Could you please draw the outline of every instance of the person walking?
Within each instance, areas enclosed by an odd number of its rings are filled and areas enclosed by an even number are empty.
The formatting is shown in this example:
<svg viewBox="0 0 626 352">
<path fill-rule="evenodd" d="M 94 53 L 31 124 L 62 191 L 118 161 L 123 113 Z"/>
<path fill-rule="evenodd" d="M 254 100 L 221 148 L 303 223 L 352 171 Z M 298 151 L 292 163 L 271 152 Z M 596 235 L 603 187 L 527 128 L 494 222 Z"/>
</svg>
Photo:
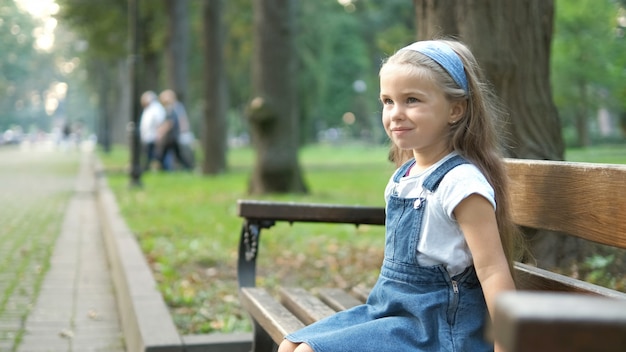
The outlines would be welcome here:
<svg viewBox="0 0 626 352">
<path fill-rule="evenodd" d="M 140 135 L 142 146 L 144 150 L 145 160 L 142 167 L 144 171 L 150 170 L 153 160 L 159 160 L 157 146 L 158 130 L 165 120 L 166 116 L 166 112 L 164 108 L 161 104 L 155 92 L 151 91 L 145 91 L 141 97 L 141 104 L 143 108 L 142 114 L 140 120 Z"/>
<path fill-rule="evenodd" d="M 159 139 L 161 147 L 160 154 L 160 160 L 164 170 L 173 170 L 174 167 L 168 159 L 170 157 L 169 153 L 172 153 L 172 157 L 186 170 L 191 170 L 192 166 L 182 153 L 179 141 L 181 129 L 181 113 L 185 112 L 180 110 L 180 103 L 178 102 L 176 94 L 173 90 L 167 89 L 160 93 L 159 98 L 165 108 L 166 114 L 165 122 L 159 128 Z M 186 114 L 184 118 L 186 122 Z"/>
</svg>

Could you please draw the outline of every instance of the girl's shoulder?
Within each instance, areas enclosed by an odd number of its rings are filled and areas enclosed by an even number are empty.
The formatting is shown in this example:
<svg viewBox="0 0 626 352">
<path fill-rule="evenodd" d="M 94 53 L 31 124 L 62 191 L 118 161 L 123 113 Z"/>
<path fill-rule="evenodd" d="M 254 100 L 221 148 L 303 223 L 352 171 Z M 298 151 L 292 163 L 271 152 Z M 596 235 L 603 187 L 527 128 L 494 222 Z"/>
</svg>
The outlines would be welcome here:
<svg viewBox="0 0 626 352">
<path fill-rule="evenodd" d="M 449 171 L 443 178 L 441 183 L 441 187 L 448 187 L 456 185 L 470 185 L 476 183 L 483 185 L 490 186 L 485 176 L 478 168 L 478 167 L 471 163 L 465 163 L 457 166 Z"/>
<path fill-rule="evenodd" d="M 445 175 L 440 184 L 438 192 L 436 192 L 436 196 L 442 200 L 448 200 L 446 203 L 452 204 L 451 210 L 461 201 L 472 194 L 479 194 L 486 198 L 495 208 L 495 191 L 481 171 L 474 164 L 462 164 L 452 169 Z"/>
</svg>

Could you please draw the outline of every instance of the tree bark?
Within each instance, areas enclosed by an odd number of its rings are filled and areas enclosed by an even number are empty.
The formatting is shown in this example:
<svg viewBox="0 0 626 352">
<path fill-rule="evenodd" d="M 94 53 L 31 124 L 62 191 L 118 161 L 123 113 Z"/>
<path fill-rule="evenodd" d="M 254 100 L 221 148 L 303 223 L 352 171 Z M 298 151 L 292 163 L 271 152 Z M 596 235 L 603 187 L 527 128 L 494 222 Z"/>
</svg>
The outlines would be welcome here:
<svg viewBox="0 0 626 352">
<path fill-rule="evenodd" d="M 204 120 L 202 138 L 203 156 L 202 173 L 206 175 L 220 173 L 226 170 L 227 125 L 226 113 L 228 104 L 226 91 L 225 70 L 223 58 L 223 26 L 222 22 L 223 0 L 205 0 L 203 4 L 203 57 L 204 63 L 203 67 L 204 95 Z"/>
<path fill-rule="evenodd" d="M 474 0 L 462 1 L 414 0 L 419 40 L 444 36 L 457 38 L 469 45 L 489 80 L 509 112 L 507 123 L 504 133 L 506 154 L 510 157 L 532 159 L 564 160 L 564 148 L 558 112 L 552 98 L 550 82 L 550 53 L 554 16 L 554 0 L 535 1 L 531 0 Z M 528 231 L 530 251 L 535 255 L 538 265 L 546 267 L 558 266 L 565 269 L 573 262 L 577 260 L 581 242 L 568 236 L 542 232 L 537 234 Z"/>
<path fill-rule="evenodd" d="M 553 102 L 550 86 L 550 48 L 552 37 L 554 14 L 554 4 L 552 0 L 541 1 L 527 0 L 506 0 L 500 1 L 482 0 L 460 1 L 415 0 L 419 39 L 428 39 L 441 35 L 457 37 L 469 45 L 493 86 L 510 113 L 506 130 L 507 142 L 506 149 L 508 156 L 517 158 L 562 160 L 564 155 L 564 145 L 561 134 L 561 127 L 557 109 Z M 454 19 L 456 26 L 450 23 Z"/>
<path fill-rule="evenodd" d="M 111 106 L 108 102 L 111 91 L 109 88 L 111 81 L 102 72 L 102 70 L 97 70 L 96 67 L 105 67 L 103 62 L 99 60 L 95 60 L 96 64 L 94 65 L 89 63 L 87 64 L 90 68 L 94 75 L 94 81 L 97 82 L 97 86 L 98 96 L 100 100 L 98 106 L 98 120 L 99 118 L 97 137 L 98 142 L 102 147 L 104 152 L 108 154 L 111 150 L 111 134 L 110 127 L 111 123 L 110 118 L 113 114 L 110 113 Z"/>
<path fill-rule="evenodd" d="M 252 141 L 256 151 L 255 165 L 248 192 L 254 194 L 298 192 L 306 192 L 306 190 L 298 160 L 299 134 L 296 98 L 295 71 L 295 60 L 293 40 L 293 25 L 292 0 L 253 0 L 254 17 L 252 75 L 252 84 L 253 98 L 248 108 L 248 117 L 250 125 Z"/>
<path fill-rule="evenodd" d="M 189 34 L 188 25 L 189 21 L 187 8 L 188 8 L 187 0 L 166 0 L 166 9 L 168 16 L 168 22 L 166 60 L 167 79 L 169 88 L 175 91 L 180 102 L 185 103 L 187 96 L 187 66 Z"/>
<path fill-rule="evenodd" d="M 458 36 L 458 31 L 457 23 L 461 20 L 456 17 L 456 12 L 450 12 L 450 9 L 454 8 L 457 0 L 414 0 L 414 5 L 416 17 L 416 25 L 418 37 L 420 40 L 436 38 L 443 35 L 450 36 Z"/>
</svg>

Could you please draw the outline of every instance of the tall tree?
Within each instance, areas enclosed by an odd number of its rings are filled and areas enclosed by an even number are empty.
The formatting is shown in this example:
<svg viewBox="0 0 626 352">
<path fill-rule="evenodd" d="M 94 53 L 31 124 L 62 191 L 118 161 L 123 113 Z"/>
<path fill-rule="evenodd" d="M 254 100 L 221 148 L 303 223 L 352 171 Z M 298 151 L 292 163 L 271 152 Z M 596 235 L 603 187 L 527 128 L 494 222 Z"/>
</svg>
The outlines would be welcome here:
<svg viewBox="0 0 626 352">
<path fill-rule="evenodd" d="M 128 74 L 121 76 L 118 71 L 121 67 L 126 73 L 127 21 L 127 4 L 124 0 L 86 2 L 78 0 L 59 0 L 60 9 L 59 16 L 88 46 L 88 50 L 83 53 L 82 62 L 91 62 L 87 71 L 88 78 L 93 90 L 99 95 L 100 117 L 109 120 L 99 125 L 107 127 L 98 132 L 99 142 L 103 143 L 106 151 L 109 147 L 109 143 L 128 144 L 127 124 L 130 119 L 129 113 L 128 87 L 127 80 Z M 103 108 L 102 104 L 112 104 Z M 107 88 L 107 93 L 101 90 Z M 100 82 L 105 79 L 109 82 Z M 98 22 L 93 20 L 99 18 Z"/>
<path fill-rule="evenodd" d="M 222 19 L 223 9 L 223 0 L 205 0 L 203 4 L 203 51 L 204 63 L 203 67 L 204 95 L 204 112 L 202 142 L 204 159 L 202 165 L 202 174 L 215 174 L 223 172 L 226 168 L 226 149 L 227 127 L 226 114 L 228 102 L 226 95 L 225 67 L 223 57 L 224 36 Z"/>
<path fill-rule="evenodd" d="M 564 146 L 558 113 L 552 98 L 550 86 L 550 53 L 554 16 L 554 2 L 550 0 L 537 1 L 531 0 L 512 0 L 492 1 L 488 0 L 458 1 L 414 0 L 420 39 L 429 39 L 435 36 L 452 36 L 468 43 L 487 76 L 510 113 L 508 123 L 504 132 L 508 140 L 507 152 L 509 156 L 518 158 L 562 160 L 564 156 Z M 535 234 L 528 230 L 530 250 L 541 266 L 566 266 L 576 259 L 582 244 L 574 239 L 556 234 Z"/>
<path fill-rule="evenodd" d="M 121 144 L 128 144 L 127 123 L 132 119 L 129 115 L 130 108 L 128 70 L 128 24 L 128 0 L 57 0 L 60 7 L 59 17 L 87 44 L 87 49 L 81 58 L 81 62 L 91 62 L 88 81 L 100 97 L 98 104 L 112 104 L 106 108 L 100 107 L 99 110 L 108 114 L 102 117 L 109 120 L 105 123 L 101 122 L 100 126 L 109 126 L 103 131 L 107 136 L 100 135 L 98 140 Z M 162 7 L 161 2 L 151 1 L 138 1 L 140 7 L 138 23 L 140 46 L 137 64 L 140 77 L 138 84 L 140 90 L 155 89 L 158 82 L 159 57 L 164 45 L 153 40 L 163 25 Z M 103 87 L 107 87 L 111 92 L 102 92 Z M 110 80 L 110 82 L 100 82 L 100 80 Z M 91 69 L 91 65 L 97 69 Z"/>
<path fill-rule="evenodd" d="M 507 151 L 509 156 L 519 158 L 562 160 L 564 155 L 564 144 L 561 135 L 561 126 L 557 110 L 553 102 L 550 86 L 550 53 L 554 16 L 554 2 L 550 0 L 541 1 L 527 0 L 514 0 L 492 1 L 488 0 L 460 1 L 414 0 L 418 27 L 418 38 L 425 39 L 443 35 L 457 37 L 469 44 L 497 92 L 509 110 L 510 115 L 506 133 L 509 141 Z"/>
<path fill-rule="evenodd" d="M 249 104 L 248 115 L 251 131 L 252 142 L 256 151 L 256 158 L 249 191 L 254 194 L 297 192 L 307 192 L 298 160 L 299 135 L 295 87 L 295 65 L 293 45 L 293 0 L 253 0 L 254 15 L 253 36 L 254 44 L 252 64 L 252 78 L 253 98 Z"/>
<path fill-rule="evenodd" d="M 189 35 L 189 27 L 188 4 L 187 0 L 166 0 L 167 25 L 166 54 L 167 83 L 170 89 L 174 90 L 177 94 L 179 101 L 185 102 L 187 97 L 187 70 Z"/>
</svg>

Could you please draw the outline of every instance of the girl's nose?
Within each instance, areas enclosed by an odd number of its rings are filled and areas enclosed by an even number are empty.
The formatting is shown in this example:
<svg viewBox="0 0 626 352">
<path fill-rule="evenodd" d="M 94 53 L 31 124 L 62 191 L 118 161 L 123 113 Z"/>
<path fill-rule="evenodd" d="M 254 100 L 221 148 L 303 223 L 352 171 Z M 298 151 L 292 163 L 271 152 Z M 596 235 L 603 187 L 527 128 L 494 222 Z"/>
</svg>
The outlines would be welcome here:
<svg viewBox="0 0 626 352">
<path fill-rule="evenodd" d="M 400 120 L 404 118 L 405 117 L 404 110 L 398 105 L 394 105 L 392 109 L 389 112 L 391 120 Z"/>
</svg>

